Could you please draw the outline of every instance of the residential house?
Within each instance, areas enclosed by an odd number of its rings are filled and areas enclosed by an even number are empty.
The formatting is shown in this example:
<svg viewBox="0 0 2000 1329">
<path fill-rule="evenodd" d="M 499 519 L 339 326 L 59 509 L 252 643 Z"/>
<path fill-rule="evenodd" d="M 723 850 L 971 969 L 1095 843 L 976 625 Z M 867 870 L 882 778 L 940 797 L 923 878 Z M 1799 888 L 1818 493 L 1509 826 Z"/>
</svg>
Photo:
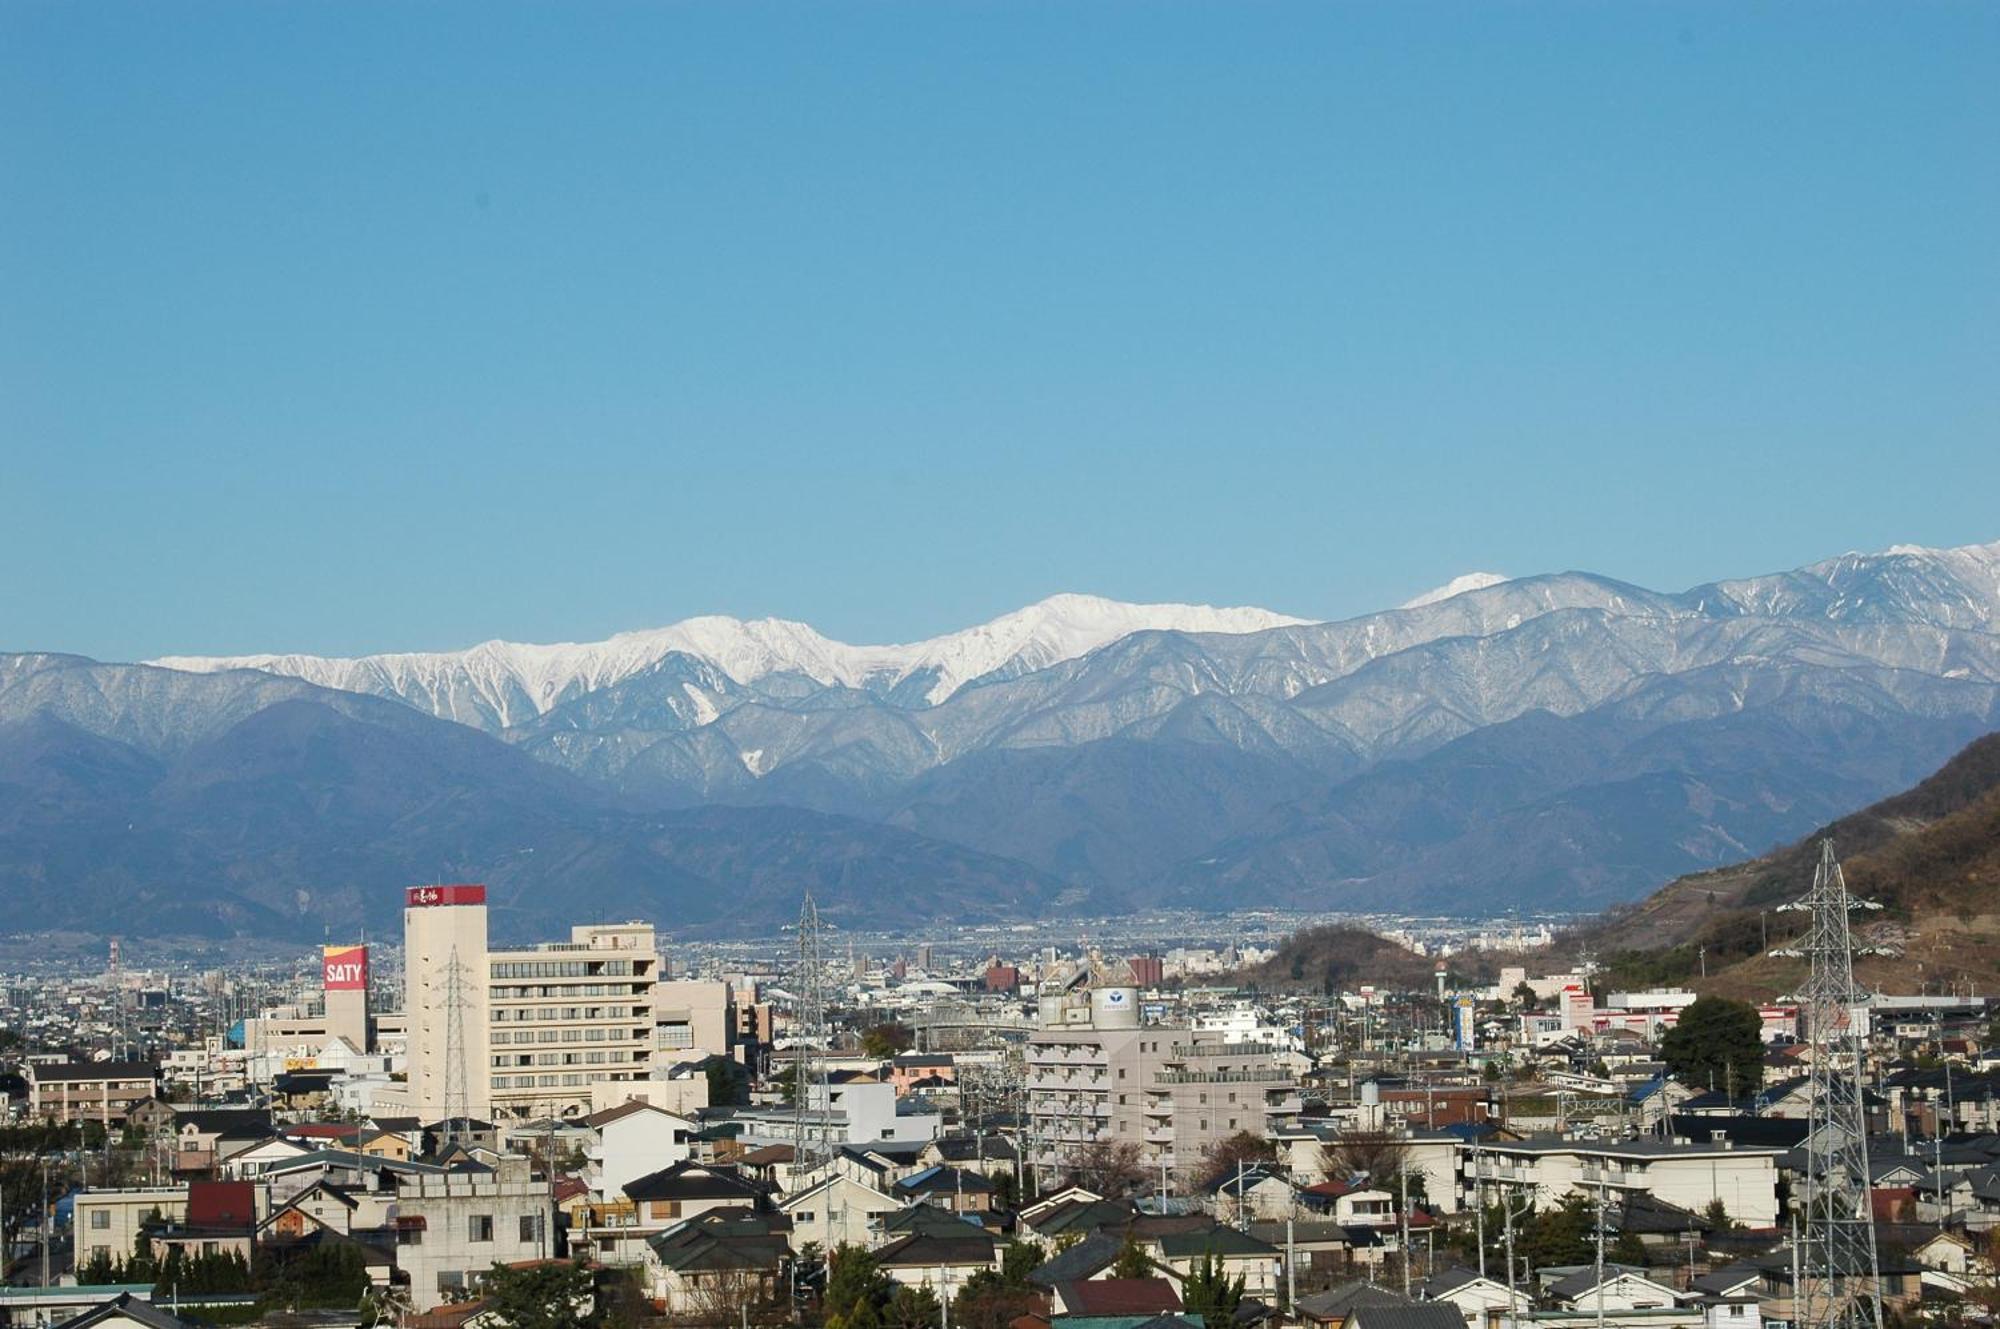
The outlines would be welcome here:
<svg viewBox="0 0 2000 1329">
<path fill-rule="evenodd" d="M 1251 1219 L 1270 1220 L 1281 1218 L 1300 1209 L 1300 1197 L 1290 1178 L 1274 1166 L 1259 1164 L 1227 1171 L 1212 1178 L 1200 1187 L 1201 1192 L 1219 1221 L 1231 1224 Z"/>
<path fill-rule="evenodd" d="M 134 1255 L 142 1224 L 151 1218 L 185 1219 L 188 1193 L 184 1186 L 96 1189 L 77 1192 L 72 1202 L 73 1260 L 79 1269 L 99 1258 L 115 1261 L 124 1261 Z"/>
<path fill-rule="evenodd" d="M 1463 1320 L 1463 1325 L 1475 1329 L 1486 1324 L 1493 1315 L 1521 1314 L 1531 1308 L 1534 1302 L 1528 1293 L 1509 1287 L 1507 1283 L 1461 1266 L 1455 1266 L 1432 1275 L 1421 1285 L 1421 1295 L 1424 1301 L 1450 1305 Z"/>
<path fill-rule="evenodd" d="M 194 1329 L 193 1323 L 182 1319 L 130 1292 L 124 1292 L 86 1312 L 62 1322 L 56 1329 Z"/>
<path fill-rule="evenodd" d="M 585 1117 L 582 1122 L 591 1129 L 595 1138 L 585 1148 L 586 1165 L 583 1176 L 595 1201 L 602 1203 L 622 1196 L 627 1184 L 691 1159 L 691 1139 L 700 1129 L 691 1118 L 636 1100 Z"/>
<path fill-rule="evenodd" d="M 777 1201 L 777 1206 L 790 1222 L 794 1241 L 802 1248 L 807 1243 L 816 1243 L 824 1251 L 843 1245 L 867 1246 L 874 1243 L 882 1218 L 903 1208 L 899 1200 L 842 1172 L 829 1172 L 807 1188 L 790 1192 Z"/>
<path fill-rule="evenodd" d="M 396 1222 L 398 1263 L 408 1276 L 413 1309 L 423 1312 L 476 1289 L 481 1278 L 496 1263 L 515 1263 L 554 1255 L 553 1213 L 547 1181 L 533 1175 L 526 1160 L 508 1157 L 490 1172 L 398 1173 Z"/>
<path fill-rule="evenodd" d="M 985 1175 L 964 1169 L 933 1165 L 898 1179 L 890 1187 L 890 1194 L 899 1201 L 928 1203 L 958 1213 L 986 1213 L 993 1209 L 994 1185 Z"/>
<path fill-rule="evenodd" d="M 1243 1279 L 1245 1295 L 1274 1302 L 1281 1286 L 1282 1254 L 1276 1246 L 1233 1228 L 1216 1226 L 1204 1231 L 1169 1233 L 1158 1238 L 1159 1260 L 1178 1279 L 1183 1280 L 1206 1260 L 1213 1259 L 1227 1277 Z"/>
<path fill-rule="evenodd" d="M 976 1273 L 999 1268 L 999 1256 L 993 1236 L 983 1228 L 956 1217 L 943 1216 L 943 1221 L 925 1221 L 873 1250 L 871 1255 L 886 1276 L 900 1284 L 928 1289 L 948 1303 Z"/>
<path fill-rule="evenodd" d="M 1055 1285 L 1050 1304 L 1051 1317 L 1062 1318 L 1148 1317 L 1181 1312 L 1184 1306 L 1174 1281 L 1164 1278 L 1100 1278 L 1063 1282 Z"/>
<path fill-rule="evenodd" d="M 955 1058 L 949 1053 L 907 1053 L 895 1057 L 890 1064 L 890 1082 L 898 1096 L 906 1096 L 919 1088 L 933 1088 L 938 1083 L 952 1084 L 956 1082 Z"/>
<path fill-rule="evenodd" d="M 1563 1309 L 1595 1312 L 1601 1306 L 1607 1311 L 1650 1310 L 1679 1305 L 1682 1297 L 1676 1289 L 1653 1280 L 1642 1270 L 1606 1263 L 1601 1283 L 1594 1267 L 1582 1269 L 1556 1281 L 1548 1287 L 1549 1293 Z"/>
<path fill-rule="evenodd" d="M 1318 1329 L 1345 1329 L 1354 1310 L 1367 1305 L 1382 1307 L 1417 1305 L 1413 1299 L 1371 1282 L 1348 1282 L 1299 1298 L 1296 1304 L 1296 1315 L 1302 1324 Z"/>
<path fill-rule="evenodd" d="M 189 1184 L 185 1217 L 152 1219 L 142 1223 L 142 1231 L 159 1257 L 178 1250 L 187 1258 L 221 1255 L 234 1256 L 249 1264 L 257 1228 L 268 1209 L 269 1189 L 248 1181 L 194 1181 Z"/>
<path fill-rule="evenodd" d="M 1345 1329 L 1464 1329 L 1456 1308 L 1444 1304 L 1424 1303 L 1409 1305 L 1377 1305 L 1364 1303 L 1354 1307 L 1346 1319 Z"/>
<path fill-rule="evenodd" d="M 643 1268 L 649 1295 L 669 1316 L 730 1324 L 749 1307 L 768 1304 L 778 1295 L 779 1281 L 788 1269 L 791 1251 L 789 1227 L 782 1215 L 743 1207 L 723 1207 L 701 1211 L 648 1238 Z"/>
</svg>

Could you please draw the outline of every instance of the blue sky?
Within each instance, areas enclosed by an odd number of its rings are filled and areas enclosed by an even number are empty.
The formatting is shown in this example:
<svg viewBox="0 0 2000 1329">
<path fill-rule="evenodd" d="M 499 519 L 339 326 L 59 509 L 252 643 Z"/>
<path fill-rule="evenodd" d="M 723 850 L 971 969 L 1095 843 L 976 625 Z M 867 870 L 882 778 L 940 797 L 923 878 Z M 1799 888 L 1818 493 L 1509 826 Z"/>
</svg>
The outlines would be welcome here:
<svg viewBox="0 0 2000 1329">
<path fill-rule="evenodd" d="M 1858 548 L 2000 540 L 2000 9 L 1985 5 L 1344 4 L 103 5 L 13 0 L 0 19 L 0 646 L 116 657 L 268 649 L 348 652 L 597 636 L 704 612 L 800 617 L 849 640 L 902 640 L 961 626 L 1061 589 L 1340 615 L 1391 604 L 1463 570 L 1590 568 L 1669 589 Z"/>
</svg>

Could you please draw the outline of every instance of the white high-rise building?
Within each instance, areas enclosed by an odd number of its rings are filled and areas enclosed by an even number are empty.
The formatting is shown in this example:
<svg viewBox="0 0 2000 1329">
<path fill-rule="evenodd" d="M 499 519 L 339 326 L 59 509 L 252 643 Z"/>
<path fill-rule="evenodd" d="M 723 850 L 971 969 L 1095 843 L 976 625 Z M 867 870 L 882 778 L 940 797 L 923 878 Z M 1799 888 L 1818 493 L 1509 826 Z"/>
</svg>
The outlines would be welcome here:
<svg viewBox="0 0 2000 1329">
<path fill-rule="evenodd" d="M 489 1062 L 487 928 L 486 891 L 482 884 L 413 886 L 406 890 L 404 943 L 407 1093 L 410 1110 L 427 1123 L 462 1114 L 478 1119 L 490 1119 L 493 1109 Z"/>
<path fill-rule="evenodd" d="M 567 941 L 497 949 L 489 948 L 484 886 L 460 884 L 408 888 L 405 905 L 406 1087 L 388 1096 L 428 1123 L 461 1113 L 477 1118 L 581 1117 L 609 1097 L 601 1086 L 645 1080 L 657 1066 L 730 1051 L 734 1013 L 730 986 L 722 983 L 660 983 L 662 965 L 653 924 L 638 922 L 576 926 Z"/>
<path fill-rule="evenodd" d="M 653 925 L 634 923 L 574 926 L 570 941 L 488 952 L 485 958 L 490 1007 L 489 1073 L 494 1110 L 514 1117 L 581 1116 L 592 1111 L 592 1083 L 643 1080 L 652 1068 L 656 1043 L 656 984 L 661 967 Z"/>
</svg>

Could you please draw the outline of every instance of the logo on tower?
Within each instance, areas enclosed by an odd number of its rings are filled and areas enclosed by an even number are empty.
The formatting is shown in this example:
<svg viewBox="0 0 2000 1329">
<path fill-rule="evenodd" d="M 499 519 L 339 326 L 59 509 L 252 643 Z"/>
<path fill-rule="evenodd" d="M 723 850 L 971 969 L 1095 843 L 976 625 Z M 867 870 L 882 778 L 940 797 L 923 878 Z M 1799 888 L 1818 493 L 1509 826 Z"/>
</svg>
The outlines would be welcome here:
<svg viewBox="0 0 2000 1329">
<path fill-rule="evenodd" d="M 323 988 L 327 991 L 365 990 L 367 986 L 367 949 L 365 945 L 323 947 Z"/>
<path fill-rule="evenodd" d="M 406 908 L 412 908 L 463 905 L 482 905 L 486 903 L 486 888 L 478 883 L 406 887 Z"/>
</svg>

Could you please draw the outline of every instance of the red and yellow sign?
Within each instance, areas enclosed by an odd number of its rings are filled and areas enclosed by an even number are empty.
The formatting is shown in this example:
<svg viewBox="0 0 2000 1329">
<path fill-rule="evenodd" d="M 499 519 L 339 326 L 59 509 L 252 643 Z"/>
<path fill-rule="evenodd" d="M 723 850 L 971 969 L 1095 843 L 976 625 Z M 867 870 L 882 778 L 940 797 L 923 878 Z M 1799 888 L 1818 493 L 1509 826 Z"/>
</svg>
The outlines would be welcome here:
<svg viewBox="0 0 2000 1329">
<path fill-rule="evenodd" d="M 367 947 L 363 945 L 323 947 L 323 988 L 327 991 L 365 990 L 367 986 Z"/>
</svg>

